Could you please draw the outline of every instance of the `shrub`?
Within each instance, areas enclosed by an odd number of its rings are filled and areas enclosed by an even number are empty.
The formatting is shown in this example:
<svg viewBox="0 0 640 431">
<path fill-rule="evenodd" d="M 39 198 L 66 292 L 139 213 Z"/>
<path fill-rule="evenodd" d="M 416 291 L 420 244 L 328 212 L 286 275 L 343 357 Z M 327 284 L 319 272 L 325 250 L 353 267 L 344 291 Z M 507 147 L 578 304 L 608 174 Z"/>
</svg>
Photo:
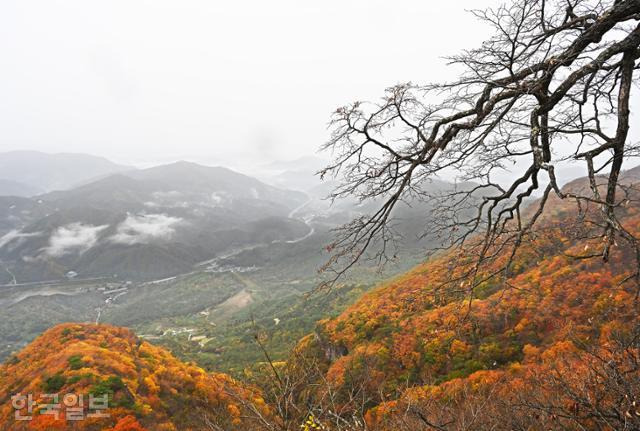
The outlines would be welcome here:
<svg viewBox="0 0 640 431">
<path fill-rule="evenodd" d="M 82 355 L 74 355 L 70 357 L 69 356 L 68 361 L 69 365 L 72 370 L 77 370 L 82 368 L 86 365 L 85 364 L 82 360 Z"/>
<path fill-rule="evenodd" d="M 43 386 L 45 391 L 49 393 L 55 393 L 59 392 L 62 387 L 66 384 L 67 380 L 65 376 L 60 373 L 58 373 L 45 379 Z"/>
</svg>

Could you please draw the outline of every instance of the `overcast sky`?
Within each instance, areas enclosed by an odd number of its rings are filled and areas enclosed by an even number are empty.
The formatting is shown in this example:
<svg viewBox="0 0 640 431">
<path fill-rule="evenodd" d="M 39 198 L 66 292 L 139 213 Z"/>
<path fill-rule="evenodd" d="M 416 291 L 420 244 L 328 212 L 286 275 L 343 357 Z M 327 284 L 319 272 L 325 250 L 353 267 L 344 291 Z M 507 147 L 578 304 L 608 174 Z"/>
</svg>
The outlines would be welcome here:
<svg viewBox="0 0 640 431">
<path fill-rule="evenodd" d="M 222 2 L 209 0 L 76 0 L 5 0 L 0 2 L 0 151 L 35 150 L 50 152 L 85 152 L 104 156 L 119 162 L 146 165 L 180 159 L 234 165 L 241 159 L 253 163 L 313 154 L 327 138 L 326 123 L 335 107 L 352 101 L 377 99 L 386 87 L 404 81 L 423 82 L 447 79 L 447 70 L 441 57 L 475 45 L 487 35 L 487 28 L 464 10 L 482 6 L 478 0 L 438 2 L 415 0 L 328 0 L 317 2 L 294 0 L 247 0 Z"/>
</svg>

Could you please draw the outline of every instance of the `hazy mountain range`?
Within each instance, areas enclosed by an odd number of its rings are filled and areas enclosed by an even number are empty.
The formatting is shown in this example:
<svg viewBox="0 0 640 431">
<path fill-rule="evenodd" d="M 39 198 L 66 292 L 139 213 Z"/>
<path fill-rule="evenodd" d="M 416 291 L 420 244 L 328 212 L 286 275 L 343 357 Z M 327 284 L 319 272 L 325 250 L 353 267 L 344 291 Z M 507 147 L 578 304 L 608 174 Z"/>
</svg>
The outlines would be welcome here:
<svg viewBox="0 0 640 431">
<path fill-rule="evenodd" d="M 332 203 L 325 199 L 335 185 L 332 180 L 322 182 L 315 175 L 327 162 L 315 157 L 306 157 L 291 161 L 266 164 L 253 173 L 261 180 L 221 167 L 209 167 L 187 162 L 179 162 L 140 170 L 116 164 L 98 157 L 78 154 L 46 154 L 34 152 L 0 153 L 0 181 L 0 284 L 58 280 L 73 276 L 81 278 L 103 277 L 139 280 L 159 279 L 198 270 L 214 261 L 229 266 L 260 266 L 273 257 L 273 246 L 256 250 L 256 246 L 292 243 L 314 235 L 307 248 L 316 256 L 331 239 L 331 229 L 375 208 L 376 201 L 363 205 L 354 198 Z M 428 204 L 417 203 L 411 207 L 399 207 L 396 215 L 403 221 L 399 229 L 405 237 L 404 243 L 413 249 L 416 232 L 423 232 L 429 211 Z M 435 180 L 429 187 L 434 190 L 447 190 L 453 185 Z"/>
<path fill-rule="evenodd" d="M 0 196 L 5 195 L 32 196 L 36 194 L 57 190 L 69 189 L 114 173 L 127 171 L 134 168 L 127 166 L 119 165 L 104 158 L 85 154 L 79 154 L 65 153 L 51 154 L 33 151 L 13 151 L 11 152 L 0 153 Z"/>
<path fill-rule="evenodd" d="M 13 164 L 13 173 L 20 181 L 30 181 L 42 190 L 57 190 L 30 196 L 27 192 L 0 197 L 0 284 L 18 284 L 75 277 L 82 278 L 104 277 L 135 280 L 155 280 L 206 268 L 213 263 L 229 267 L 259 267 L 274 259 L 275 248 L 284 253 L 289 247 L 276 247 L 305 240 L 304 254 L 311 253 L 315 262 L 332 238 L 331 229 L 373 209 L 377 202 L 362 204 L 356 199 L 346 199 L 333 203 L 325 199 L 335 185 L 332 180 L 322 182 L 315 174 L 327 163 L 322 159 L 310 157 L 264 165 L 253 174 L 261 180 L 221 167 L 209 167 L 187 162 L 179 162 L 140 170 L 117 165 L 94 156 L 22 152 L 0 154 L 0 164 Z M 400 230 L 406 236 L 404 244 L 412 250 L 416 245 L 416 232 L 422 232 L 428 212 L 427 204 L 398 208 L 397 214 L 403 221 Z M 436 181 L 430 186 L 435 189 L 448 189 L 452 184 Z M 37 174 L 39 169 L 48 174 L 41 179 Z"/>
<path fill-rule="evenodd" d="M 224 252 L 256 243 L 293 240 L 305 235 L 310 230 L 304 222 L 289 217 L 290 212 L 308 199 L 303 193 L 279 189 L 225 168 L 205 166 L 184 162 L 146 169 L 123 171 L 68 190 L 51 192 L 28 198 L 13 196 L 0 197 L 0 260 L 5 268 L 0 277 L 0 283 L 59 279 L 71 271 L 84 277 L 113 276 L 139 279 L 159 278 L 189 271 L 197 263 L 211 259 Z"/>
<path fill-rule="evenodd" d="M 17 196 L 24 197 L 33 196 L 44 192 L 45 191 L 37 187 L 15 181 L 7 179 L 0 179 L 0 196 Z"/>
</svg>

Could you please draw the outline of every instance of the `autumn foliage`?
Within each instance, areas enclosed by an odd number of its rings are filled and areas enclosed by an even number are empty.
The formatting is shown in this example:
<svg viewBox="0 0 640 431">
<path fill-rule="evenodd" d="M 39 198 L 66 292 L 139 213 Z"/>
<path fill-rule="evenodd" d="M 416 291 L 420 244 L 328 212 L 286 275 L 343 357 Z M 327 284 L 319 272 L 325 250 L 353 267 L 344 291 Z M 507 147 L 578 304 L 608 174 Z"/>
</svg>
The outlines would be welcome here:
<svg viewBox="0 0 640 431">
<path fill-rule="evenodd" d="M 474 248 L 447 252 L 366 294 L 337 318 L 319 321 L 315 332 L 300 340 L 288 362 L 265 365 L 263 374 L 252 379 L 262 385 L 261 391 L 220 374 L 208 374 L 196 366 L 179 362 L 167 351 L 140 340 L 128 329 L 88 324 L 62 324 L 45 333 L 0 367 L 0 428 L 15 430 L 97 430 L 117 431 L 260 430 L 285 431 L 299 429 L 396 431 L 425 429 L 446 430 L 640 430 L 640 305 L 635 249 L 625 242 L 613 244 L 608 262 L 587 256 L 603 242 L 586 223 L 576 223 L 576 218 L 598 217 L 598 208 L 577 209 L 570 201 L 552 200 L 538 228 L 527 236 L 513 257 L 508 249 L 492 251 L 495 257 L 475 271 L 473 277 L 482 282 L 472 283 L 468 275 L 474 266 Z M 108 417 L 72 422 L 66 409 L 59 418 L 42 414 L 39 393 L 107 394 L 109 401 Z M 10 397 L 15 394 L 35 394 L 34 420 L 16 423 Z M 635 200 L 619 208 L 619 218 L 630 233 L 640 235 L 640 209 Z M 509 272 L 495 272 L 510 260 Z"/>
<path fill-rule="evenodd" d="M 509 258 L 509 250 L 497 251 L 495 260 L 481 268 L 475 279 L 486 280 L 472 287 L 466 275 L 474 257 L 468 250 L 445 253 L 371 292 L 335 319 L 320 322 L 314 335 L 303 340 L 296 351 L 316 360 L 323 372 L 323 384 L 313 395 L 305 394 L 306 402 L 316 402 L 326 419 L 337 412 L 343 417 L 362 414 L 370 430 L 459 429 L 533 430 L 564 429 L 638 429 L 640 425 L 640 400 L 636 399 L 640 390 L 640 325 L 634 248 L 622 243 L 616 244 L 608 262 L 595 258 L 580 258 L 599 246 L 600 238 L 591 235 L 588 227 L 577 228 L 578 210 L 571 202 L 555 200 L 537 230 L 528 236 L 516 255 L 507 277 L 489 275 Z M 619 211 L 625 227 L 636 235 L 640 233 L 640 216 L 637 204 L 632 203 Z"/>
<path fill-rule="evenodd" d="M 180 362 L 164 349 L 156 347 L 139 339 L 130 330 L 103 325 L 83 324 L 63 324 L 49 330 L 0 367 L 0 428 L 15 430 L 104 430 L 112 431 L 175 430 L 198 430 L 211 429 L 212 424 L 226 430 L 246 430 L 261 429 L 253 418 L 261 417 L 270 418 L 270 412 L 257 390 L 242 385 L 224 374 L 210 374 L 195 366 Z M 41 411 L 42 405 L 52 403 L 49 399 L 42 399 L 43 394 L 82 394 L 85 398 L 85 416 L 83 420 L 71 421 L 69 413 L 61 399 L 61 411 L 57 418 Z M 15 421 L 11 397 L 15 394 L 33 394 L 35 403 L 31 421 Z M 106 395 L 109 401 L 103 418 L 88 418 L 89 408 L 86 401 L 89 394 Z M 21 412 L 28 414 L 26 406 Z"/>
</svg>

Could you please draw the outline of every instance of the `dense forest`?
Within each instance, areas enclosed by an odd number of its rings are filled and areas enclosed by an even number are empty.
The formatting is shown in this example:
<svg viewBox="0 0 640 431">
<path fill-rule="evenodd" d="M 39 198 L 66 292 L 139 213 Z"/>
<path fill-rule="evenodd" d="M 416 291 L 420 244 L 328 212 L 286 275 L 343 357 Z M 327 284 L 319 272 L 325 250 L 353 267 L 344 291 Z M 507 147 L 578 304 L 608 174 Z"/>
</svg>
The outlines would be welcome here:
<svg viewBox="0 0 640 431">
<path fill-rule="evenodd" d="M 260 429 L 255 421 L 247 419 L 246 406 L 250 406 L 254 415 L 270 418 L 271 414 L 257 389 L 244 386 L 225 375 L 207 373 L 198 367 L 180 362 L 167 351 L 140 340 L 130 330 L 102 325 L 80 324 L 62 324 L 49 330 L 21 352 L 7 361 L 0 370 L 2 408 L 0 422 L 5 429 L 63 430 L 67 429 L 112 431 L 208 429 L 207 423 L 216 424 L 214 429 Z M 14 394 L 33 394 L 33 400 L 17 400 Z M 21 407 L 19 411 L 26 420 L 15 420 L 15 406 Z M 61 394 L 56 401 L 46 394 Z M 73 409 L 76 418 L 70 420 Z"/>
</svg>

